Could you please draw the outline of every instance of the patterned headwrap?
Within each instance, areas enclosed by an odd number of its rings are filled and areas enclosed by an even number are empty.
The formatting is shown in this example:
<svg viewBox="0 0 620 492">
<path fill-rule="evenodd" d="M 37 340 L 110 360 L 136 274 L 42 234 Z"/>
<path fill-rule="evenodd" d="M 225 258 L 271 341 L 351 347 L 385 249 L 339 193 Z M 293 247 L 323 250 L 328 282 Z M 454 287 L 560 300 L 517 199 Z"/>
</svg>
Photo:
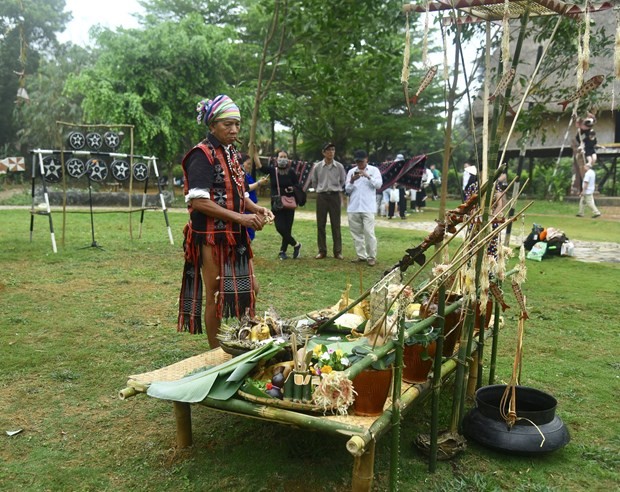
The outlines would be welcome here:
<svg viewBox="0 0 620 492">
<path fill-rule="evenodd" d="M 226 95 L 218 95 L 213 100 L 207 99 L 201 100 L 197 105 L 196 110 L 198 114 L 197 121 L 200 125 L 204 123 L 207 126 L 214 121 L 224 119 L 233 119 L 240 120 L 240 111 L 237 105 Z"/>
</svg>

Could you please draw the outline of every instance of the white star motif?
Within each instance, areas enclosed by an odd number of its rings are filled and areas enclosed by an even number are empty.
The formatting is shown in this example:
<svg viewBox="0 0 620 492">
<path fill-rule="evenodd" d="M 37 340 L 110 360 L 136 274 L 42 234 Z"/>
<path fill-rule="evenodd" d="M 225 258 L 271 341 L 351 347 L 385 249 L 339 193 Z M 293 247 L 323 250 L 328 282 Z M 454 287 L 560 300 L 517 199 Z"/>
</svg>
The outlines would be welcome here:
<svg viewBox="0 0 620 492">
<path fill-rule="evenodd" d="M 79 159 L 73 158 L 66 162 L 66 165 L 68 173 L 71 177 L 78 178 L 82 176 L 85 172 L 85 168 L 84 163 Z"/>
<path fill-rule="evenodd" d="M 129 166 L 126 162 L 121 160 L 122 161 L 114 161 L 112 164 L 112 173 L 114 177 L 118 180 L 126 180 L 129 176 Z"/>
<path fill-rule="evenodd" d="M 144 181 L 148 176 L 148 170 L 147 166 L 143 163 L 139 163 L 134 166 L 133 175 L 134 173 L 134 178 L 139 181 Z"/>
</svg>

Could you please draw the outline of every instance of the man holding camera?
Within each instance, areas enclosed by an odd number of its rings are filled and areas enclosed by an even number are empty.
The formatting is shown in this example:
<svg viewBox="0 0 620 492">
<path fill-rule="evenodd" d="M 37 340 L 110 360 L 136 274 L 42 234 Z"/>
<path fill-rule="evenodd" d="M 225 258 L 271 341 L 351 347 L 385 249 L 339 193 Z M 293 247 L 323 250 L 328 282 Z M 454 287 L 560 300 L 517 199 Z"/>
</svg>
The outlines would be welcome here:
<svg viewBox="0 0 620 492">
<path fill-rule="evenodd" d="M 354 154 L 354 159 L 356 166 L 349 170 L 346 177 L 345 191 L 349 197 L 347 212 L 350 231 L 353 239 L 357 257 L 351 262 L 358 263 L 366 262 L 370 267 L 376 264 L 377 243 L 375 235 L 376 191 L 382 187 L 382 177 L 378 168 L 368 164 L 368 157 L 365 151 L 357 150 Z"/>
</svg>

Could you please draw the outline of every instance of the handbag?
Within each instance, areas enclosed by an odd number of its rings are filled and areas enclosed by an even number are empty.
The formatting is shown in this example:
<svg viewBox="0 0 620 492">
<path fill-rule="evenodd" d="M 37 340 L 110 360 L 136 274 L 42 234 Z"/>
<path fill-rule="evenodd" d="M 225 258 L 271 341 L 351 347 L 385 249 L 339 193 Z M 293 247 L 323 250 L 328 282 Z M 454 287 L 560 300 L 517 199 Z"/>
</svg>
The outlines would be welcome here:
<svg viewBox="0 0 620 492">
<path fill-rule="evenodd" d="M 296 202 L 295 197 L 283 196 L 281 196 L 281 201 L 284 209 L 294 209 L 298 206 Z"/>
<path fill-rule="evenodd" d="M 279 195 L 273 195 L 271 198 L 271 207 L 273 212 L 275 212 L 279 211 L 283 209 L 282 197 Z"/>
<path fill-rule="evenodd" d="M 278 176 L 278 172 L 276 168 L 275 172 L 278 194 L 272 197 L 272 210 L 277 211 L 283 209 L 294 209 L 297 207 L 297 203 L 295 197 L 287 196 L 281 194 Z M 278 206 L 282 206 L 278 208 L 274 207 L 274 198 Z"/>
<path fill-rule="evenodd" d="M 298 205 L 298 206 L 303 207 L 306 203 L 307 199 L 307 195 L 305 191 L 299 186 L 294 186 L 294 193 L 296 201 Z"/>
</svg>

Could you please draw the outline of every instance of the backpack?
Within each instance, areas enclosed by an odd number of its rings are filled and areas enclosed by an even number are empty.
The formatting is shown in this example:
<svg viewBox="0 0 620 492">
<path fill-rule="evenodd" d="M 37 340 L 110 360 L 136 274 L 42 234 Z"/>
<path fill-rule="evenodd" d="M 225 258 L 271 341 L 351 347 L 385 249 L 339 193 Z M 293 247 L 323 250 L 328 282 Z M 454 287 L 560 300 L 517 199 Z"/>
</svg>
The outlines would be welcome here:
<svg viewBox="0 0 620 492">
<path fill-rule="evenodd" d="M 540 234 L 544 231 L 544 227 L 540 225 L 534 223 L 531 231 L 524 241 L 524 246 L 526 250 L 530 251 L 536 243 L 540 241 Z"/>
</svg>

